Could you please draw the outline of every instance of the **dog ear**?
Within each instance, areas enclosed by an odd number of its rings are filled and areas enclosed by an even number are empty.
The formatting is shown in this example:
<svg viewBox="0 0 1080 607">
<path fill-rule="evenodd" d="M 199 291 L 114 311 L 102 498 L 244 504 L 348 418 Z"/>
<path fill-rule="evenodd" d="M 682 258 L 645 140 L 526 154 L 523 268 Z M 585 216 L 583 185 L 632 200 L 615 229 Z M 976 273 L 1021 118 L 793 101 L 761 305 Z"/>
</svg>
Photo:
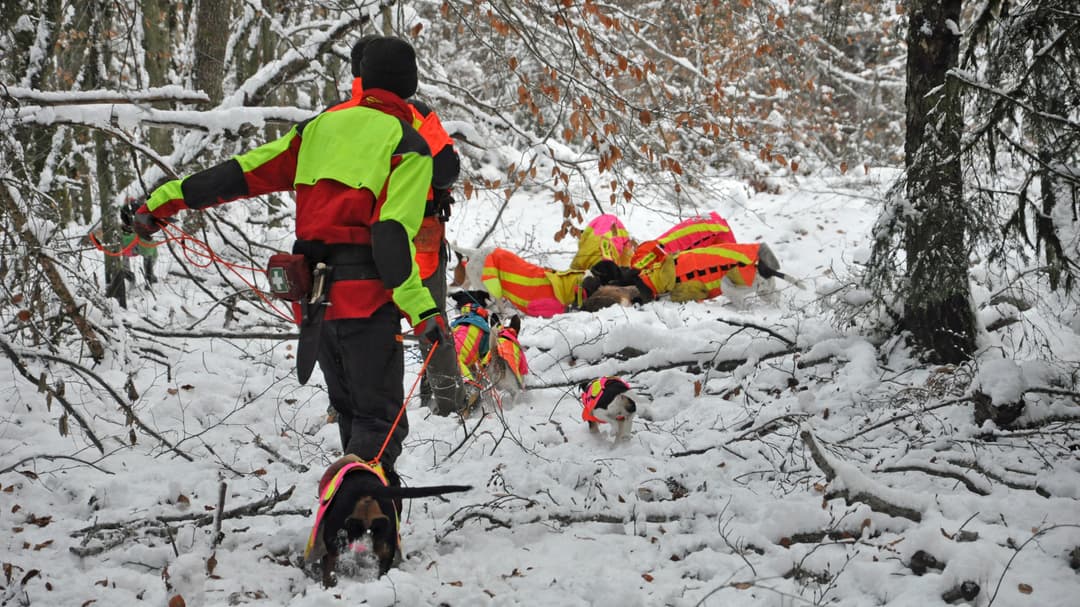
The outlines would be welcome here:
<svg viewBox="0 0 1080 607">
<path fill-rule="evenodd" d="M 521 320 L 521 316 L 516 314 L 511 317 L 510 323 L 510 327 L 515 334 L 520 334 Z"/>
<path fill-rule="evenodd" d="M 489 326 L 493 328 L 500 325 L 501 320 L 497 313 L 493 312 L 489 314 Z"/>
</svg>

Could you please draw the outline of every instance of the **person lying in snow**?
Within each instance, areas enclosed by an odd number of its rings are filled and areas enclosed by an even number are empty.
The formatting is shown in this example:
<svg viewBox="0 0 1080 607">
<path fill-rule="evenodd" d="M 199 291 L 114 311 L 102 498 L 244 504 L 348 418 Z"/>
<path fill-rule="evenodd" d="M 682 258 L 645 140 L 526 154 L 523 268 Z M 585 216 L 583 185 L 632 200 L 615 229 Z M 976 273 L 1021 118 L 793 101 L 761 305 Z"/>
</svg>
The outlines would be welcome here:
<svg viewBox="0 0 1080 607">
<path fill-rule="evenodd" d="M 710 216 L 689 219 L 672 228 L 656 239 L 635 246 L 622 224 L 615 216 L 605 215 L 591 221 L 579 242 L 579 249 L 570 270 L 560 271 L 530 263 L 506 249 L 496 248 L 484 256 L 481 279 L 493 299 L 505 299 L 526 315 L 548 317 L 574 309 L 594 310 L 618 303 L 645 303 L 665 294 L 679 302 L 712 298 L 723 293 L 725 284 L 730 287 L 748 287 L 780 275 L 778 262 L 766 244 L 736 244 L 727 222 L 714 213 Z"/>
</svg>

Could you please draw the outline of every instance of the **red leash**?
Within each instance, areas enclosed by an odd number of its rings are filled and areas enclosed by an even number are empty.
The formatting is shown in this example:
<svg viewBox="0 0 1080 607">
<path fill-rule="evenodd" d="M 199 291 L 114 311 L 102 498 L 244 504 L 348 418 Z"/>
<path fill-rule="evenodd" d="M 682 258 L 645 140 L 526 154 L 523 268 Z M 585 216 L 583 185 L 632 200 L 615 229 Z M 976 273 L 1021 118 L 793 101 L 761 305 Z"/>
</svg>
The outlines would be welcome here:
<svg viewBox="0 0 1080 607">
<path fill-rule="evenodd" d="M 439 345 L 439 341 L 435 341 L 425 359 L 419 372 L 402 404 L 394 421 L 376 456 L 370 462 L 376 464 L 379 462 L 399 423 L 406 409 L 406 407 L 429 364 L 431 358 Z"/>
<path fill-rule="evenodd" d="M 207 243 L 189 234 L 173 224 L 160 222 L 165 238 L 161 241 L 143 242 L 137 235 L 130 243 L 118 251 L 108 251 L 91 232 L 89 236 L 93 245 L 108 256 L 126 256 L 137 246 L 156 248 L 170 241 L 177 242 L 183 251 L 186 260 L 197 267 L 205 268 L 215 263 L 225 266 L 252 290 L 277 314 L 291 323 L 294 319 L 293 314 L 286 314 L 280 311 L 269 298 L 239 271 L 243 270 L 266 274 L 266 270 L 234 263 L 224 259 L 217 255 Z M 414 382 L 402 404 L 394 421 L 376 456 L 370 463 L 377 464 L 380 460 L 398 426 L 406 408 L 430 362 L 432 356 L 440 344 L 437 340 L 432 345 Z M 205 259 L 205 262 L 194 259 L 192 255 Z M 176 234 L 169 234 L 168 230 L 175 230 Z M 187 245 L 190 240 L 194 247 Z"/>
<path fill-rule="evenodd" d="M 114 257 L 127 256 L 137 247 L 156 248 L 171 241 L 179 244 L 187 261 L 196 267 L 206 268 L 216 263 L 229 269 L 265 303 L 275 314 L 284 319 L 294 323 L 295 318 L 293 314 L 284 312 L 261 290 L 244 276 L 241 271 L 257 272 L 266 275 L 265 269 L 230 262 L 221 257 L 205 242 L 189 234 L 174 224 L 166 222 L 159 222 L 165 237 L 162 241 L 143 241 L 137 234 L 131 242 L 118 251 L 110 251 L 99 242 L 93 232 L 88 235 L 92 244 L 106 255 Z"/>
</svg>

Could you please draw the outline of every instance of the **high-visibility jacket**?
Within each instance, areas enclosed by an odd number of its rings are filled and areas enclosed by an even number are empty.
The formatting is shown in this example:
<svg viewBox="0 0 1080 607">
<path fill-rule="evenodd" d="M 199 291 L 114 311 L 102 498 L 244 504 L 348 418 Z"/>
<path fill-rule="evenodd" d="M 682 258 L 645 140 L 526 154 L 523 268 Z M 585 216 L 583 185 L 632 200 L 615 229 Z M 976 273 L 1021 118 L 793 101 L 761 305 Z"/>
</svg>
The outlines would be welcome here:
<svg viewBox="0 0 1080 607">
<path fill-rule="evenodd" d="M 686 250 L 721 245 L 732 244 L 736 242 L 730 227 L 726 221 L 715 212 L 711 212 L 708 216 L 696 216 L 680 222 L 655 239 L 639 244 L 632 254 L 629 266 L 641 269 L 663 261 L 664 255 L 672 255 Z"/>
<path fill-rule="evenodd" d="M 453 146 L 453 140 L 443 126 L 438 116 L 430 107 L 418 100 L 409 100 L 408 104 L 411 114 L 411 124 L 428 145 L 433 161 L 432 184 L 428 191 L 424 218 L 414 239 L 415 255 L 421 278 L 426 280 L 437 270 L 445 236 L 445 226 L 434 204 L 436 190 L 450 190 L 460 174 L 460 160 Z M 363 94 L 362 78 L 356 76 L 352 83 L 352 99 L 331 109 L 354 106 Z"/>
<path fill-rule="evenodd" d="M 710 298 L 720 294 L 720 280 L 726 277 L 735 284 L 741 286 L 750 286 L 756 278 L 759 244 L 728 244 L 728 245 L 699 248 L 680 252 L 675 257 L 675 266 L 676 280 L 680 282 L 691 280 L 703 281 L 710 290 Z"/>
<path fill-rule="evenodd" d="M 413 325 L 436 310 L 433 298 L 421 282 L 412 241 L 423 219 L 426 198 L 432 182 L 432 162 L 428 145 L 412 126 L 412 112 L 404 101 L 388 91 L 373 88 L 349 104 L 342 104 L 295 126 L 285 136 L 184 179 L 169 181 L 154 191 L 144 208 L 158 218 L 168 218 L 183 209 L 201 209 L 235 200 L 288 189 L 296 192 L 296 238 L 334 244 L 373 245 L 372 252 L 380 279 L 342 280 L 331 283 L 326 320 L 367 317 L 392 300 Z"/>
<path fill-rule="evenodd" d="M 550 317 L 565 311 L 568 304 L 581 304 L 582 295 L 580 284 L 586 272 L 573 270 L 557 271 L 528 262 L 506 249 L 496 248 L 484 260 L 482 280 L 488 293 L 496 300 L 501 297 L 505 298 L 521 311 L 530 316 Z"/>
<path fill-rule="evenodd" d="M 491 327 L 489 323 L 487 311 L 481 307 L 466 304 L 460 308 L 461 315 L 451 323 L 457 358 L 461 375 L 467 379 L 475 379 L 474 371 L 485 363 L 489 354 Z"/>
</svg>

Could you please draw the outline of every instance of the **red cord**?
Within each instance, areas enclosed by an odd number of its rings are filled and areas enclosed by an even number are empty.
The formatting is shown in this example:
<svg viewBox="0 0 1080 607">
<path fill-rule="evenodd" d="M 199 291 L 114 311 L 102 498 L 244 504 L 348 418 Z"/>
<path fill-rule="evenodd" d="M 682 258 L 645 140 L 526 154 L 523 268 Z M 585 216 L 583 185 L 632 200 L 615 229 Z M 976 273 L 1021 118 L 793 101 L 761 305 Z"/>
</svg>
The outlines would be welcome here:
<svg viewBox="0 0 1080 607">
<path fill-rule="evenodd" d="M 136 235 L 133 241 L 118 251 L 109 251 L 103 247 L 92 232 L 88 235 L 92 244 L 106 255 L 115 257 L 126 256 L 137 246 L 156 248 L 170 241 L 177 242 L 180 246 L 187 261 L 198 268 L 206 268 L 215 263 L 226 267 L 263 300 L 274 313 L 287 321 L 294 322 L 296 317 L 291 313 L 284 312 L 253 283 L 244 276 L 240 271 L 266 273 L 265 269 L 233 263 L 218 256 L 207 243 L 189 234 L 173 224 L 163 222 L 159 223 L 165 238 L 161 241 L 144 241 Z"/>
</svg>

